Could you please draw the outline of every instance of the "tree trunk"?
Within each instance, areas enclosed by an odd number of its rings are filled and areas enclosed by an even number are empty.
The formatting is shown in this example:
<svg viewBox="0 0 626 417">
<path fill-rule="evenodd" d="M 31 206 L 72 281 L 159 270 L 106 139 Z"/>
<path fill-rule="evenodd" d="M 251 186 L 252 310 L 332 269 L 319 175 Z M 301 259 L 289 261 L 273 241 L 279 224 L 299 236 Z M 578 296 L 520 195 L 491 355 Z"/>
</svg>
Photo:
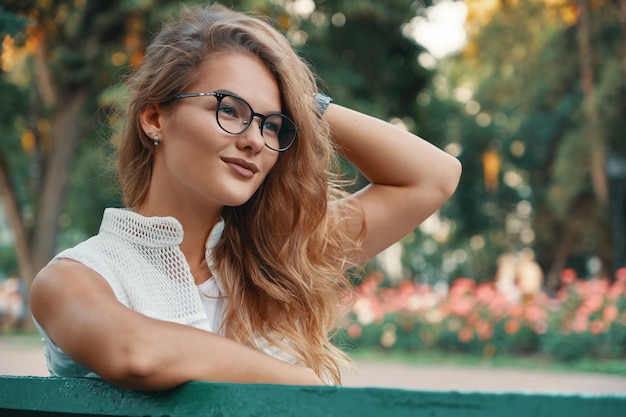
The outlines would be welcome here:
<svg viewBox="0 0 626 417">
<path fill-rule="evenodd" d="M 598 114 L 594 96 L 594 75 L 592 50 L 590 40 L 588 0 L 578 0 L 580 11 L 578 28 L 581 70 L 581 79 L 584 98 L 583 102 L 586 119 L 584 136 L 589 145 L 590 151 L 590 165 L 593 188 L 597 201 L 604 206 L 608 201 L 608 188 L 605 169 L 606 149 L 602 132 L 599 125 Z"/>
<path fill-rule="evenodd" d="M 0 196 L 2 196 L 3 204 L 8 222 L 13 236 L 14 246 L 18 263 L 19 274 L 28 288 L 29 288 L 35 273 L 32 261 L 30 249 L 28 243 L 26 230 L 22 219 L 15 189 L 10 179 L 8 164 L 3 155 L 0 155 Z"/>
<path fill-rule="evenodd" d="M 622 34 L 622 43 L 621 47 L 622 55 L 622 62 L 624 74 L 624 81 L 626 86 L 626 0 L 620 0 L 620 23 Z"/>
<path fill-rule="evenodd" d="M 71 162 L 80 142 L 83 131 L 81 120 L 81 112 L 84 107 L 88 94 L 88 88 L 80 87 L 75 90 L 64 95 L 57 108 L 53 120 L 53 146 L 48 159 L 47 168 L 44 177 L 43 190 L 39 202 L 33 246 L 33 263 L 36 270 L 42 268 L 51 258 L 55 254 L 57 237 L 59 226 L 58 220 L 62 212 L 65 196 L 69 182 Z"/>
<path fill-rule="evenodd" d="M 33 265 L 30 248 L 28 242 L 27 235 L 21 215 L 16 192 L 14 187 L 10 179 L 8 164 L 3 155 L 0 154 L 0 193 L 8 222 L 13 236 L 13 241 L 17 259 L 18 267 L 18 274 L 27 289 L 29 290 L 35 275 L 35 269 Z M 26 314 L 23 326 L 30 329 L 34 327 L 31 315 Z M 25 302 L 28 306 L 28 291 L 26 291 L 24 296 L 26 297 Z"/>
<path fill-rule="evenodd" d="M 571 229 L 566 227 L 562 238 L 553 259 L 546 277 L 545 284 L 546 290 L 551 293 L 557 290 L 560 284 L 561 274 L 566 264 L 568 258 L 572 252 L 572 244 L 574 237 L 574 233 Z"/>
</svg>

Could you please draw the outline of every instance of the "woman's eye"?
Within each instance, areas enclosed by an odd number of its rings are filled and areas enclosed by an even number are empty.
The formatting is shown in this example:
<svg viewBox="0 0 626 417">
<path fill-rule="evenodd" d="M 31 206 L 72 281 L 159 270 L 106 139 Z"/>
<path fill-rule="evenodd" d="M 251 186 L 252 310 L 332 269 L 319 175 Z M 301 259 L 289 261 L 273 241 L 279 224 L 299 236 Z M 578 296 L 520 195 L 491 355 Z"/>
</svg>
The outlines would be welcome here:
<svg viewBox="0 0 626 417">
<path fill-rule="evenodd" d="M 222 115 L 231 117 L 235 118 L 237 117 L 237 113 L 235 108 L 234 108 L 230 106 L 222 105 L 218 107 L 218 112 Z"/>
<path fill-rule="evenodd" d="M 277 135 L 280 130 L 280 125 L 274 122 L 268 121 L 266 121 L 263 126 L 263 130 Z"/>
</svg>

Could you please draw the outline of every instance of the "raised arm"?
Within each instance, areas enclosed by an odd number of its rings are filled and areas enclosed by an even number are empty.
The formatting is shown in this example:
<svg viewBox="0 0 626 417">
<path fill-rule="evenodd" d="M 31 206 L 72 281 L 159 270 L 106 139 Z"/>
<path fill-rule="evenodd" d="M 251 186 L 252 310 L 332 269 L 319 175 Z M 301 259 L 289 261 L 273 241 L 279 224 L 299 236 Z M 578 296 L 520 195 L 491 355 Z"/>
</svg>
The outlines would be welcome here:
<svg viewBox="0 0 626 417">
<path fill-rule="evenodd" d="M 43 269 L 34 282 L 31 292 L 31 301 L 35 318 L 51 338 L 64 352 L 78 363 L 91 370 L 110 383 L 123 387 L 145 390 L 159 390 L 171 388 L 192 380 L 245 383 L 266 383 L 300 385 L 316 385 L 322 383 L 311 369 L 286 363 L 218 335 L 188 326 L 156 320 L 131 310 L 118 302 L 110 286 L 97 273 L 81 264 L 71 261 L 60 261 Z"/>
<path fill-rule="evenodd" d="M 371 184 L 337 204 L 352 204 L 364 213 L 366 230 L 362 246 L 363 251 L 355 261 L 360 263 L 375 255 L 403 237 L 414 229 L 441 206 L 455 192 L 461 173 L 461 166 L 458 160 L 424 140 L 402 129 L 380 120 L 332 103 L 323 114 L 334 132 L 334 138 L 344 156 L 367 177 Z M 350 225 L 355 236 L 360 232 L 360 225 L 355 222 Z"/>
</svg>

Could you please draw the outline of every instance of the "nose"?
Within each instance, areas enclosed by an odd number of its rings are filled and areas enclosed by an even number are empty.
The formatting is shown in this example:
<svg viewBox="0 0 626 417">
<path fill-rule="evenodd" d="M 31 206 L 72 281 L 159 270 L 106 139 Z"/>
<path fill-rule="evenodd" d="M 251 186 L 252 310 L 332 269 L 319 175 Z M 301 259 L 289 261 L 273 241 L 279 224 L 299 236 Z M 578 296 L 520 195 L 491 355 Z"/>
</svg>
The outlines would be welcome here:
<svg viewBox="0 0 626 417">
<path fill-rule="evenodd" d="M 237 146 L 241 149 L 247 149 L 251 150 L 256 153 L 261 151 L 265 146 L 265 141 L 262 135 L 261 124 L 261 119 L 255 115 L 250 123 L 250 125 L 245 131 L 238 135 Z"/>
</svg>

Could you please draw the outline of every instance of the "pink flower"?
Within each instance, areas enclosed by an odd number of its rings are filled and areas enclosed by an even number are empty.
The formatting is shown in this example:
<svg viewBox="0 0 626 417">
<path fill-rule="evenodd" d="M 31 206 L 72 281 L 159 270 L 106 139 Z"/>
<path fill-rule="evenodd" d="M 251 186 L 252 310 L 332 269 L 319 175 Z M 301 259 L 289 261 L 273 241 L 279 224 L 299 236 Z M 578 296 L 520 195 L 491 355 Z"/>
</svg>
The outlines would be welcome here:
<svg viewBox="0 0 626 417">
<path fill-rule="evenodd" d="M 546 322 L 542 321 L 541 322 L 537 322 L 532 325 L 533 329 L 537 335 L 538 334 L 541 335 L 546 333 L 548 329 L 548 326 Z"/>
<path fill-rule="evenodd" d="M 499 296 L 502 297 L 502 294 L 496 292 L 492 283 L 484 284 L 479 285 L 476 289 L 476 298 L 482 302 L 488 302 L 494 298 Z"/>
<path fill-rule="evenodd" d="M 623 294 L 626 289 L 626 287 L 625 282 L 621 281 L 616 281 L 609 289 L 607 294 L 607 298 L 613 301 L 617 300 Z"/>
<path fill-rule="evenodd" d="M 384 280 L 384 275 L 379 272 L 374 272 L 364 279 L 358 287 L 357 290 L 360 294 L 369 295 L 374 295 L 378 289 L 378 287 Z"/>
<path fill-rule="evenodd" d="M 490 323 L 486 320 L 478 320 L 475 324 L 475 328 L 477 335 L 480 340 L 485 341 L 491 338 L 493 334 L 493 328 Z"/>
<path fill-rule="evenodd" d="M 467 292 L 472 292 L 476 285 L 475 281 L 471 279 L 467 278 L 457 278 L 454 282 L 450 291 L 450 295 L 452 296 L 465 294 Z"/>
<path fill-rule="evenodd" d="M 507 320 L 504 326 L 504 329 L 506 333 L 511 335 L 515 334 L 519 331 L 520 327 L 520 325 L 518 321 L 514 319 L 511 319 Z"/>
<path fill-rule="evenodd" d="M 474 307 L 474 301 L 468 297 L 464 297 L 455 301 L 451 307 L 452 314 L 453 313 L 460 317 L 464 317 L 468 316 Z"/>
<path fill-rule="evenodd" d="M 409 281 L 403 281 L 398 285 L 397 290 L 399 294 L 405 296 L 409 296 L 416 292 L 416 287 L 413 282 Z"/>
<path fill-rule="evenodd" d="M 584 308 L 587 313 L 590 314 L 600 310 L 600 309 L 604 303 L 604 297 L 599 294 L 593 294 L 583 302 L 581 309 Z"/>
<path fill-rule="evenodd" d="M 422 284 L 418 286 L 417 286 L 416 290 L 418 294 L 422 295 L 426 295 L 432 293 L 432 288 L 430 285 L 426 284 Z"/>
<path fill-rule="evenodd" d="M 626 267 L 622 267 L 617 270 L 615 274 L 616 278 L 616 280 L 622 282 L 626 282 Z"/>
<path fill-rule="evenodd" d="M 604 294 L 608 291 L 610 287 L 610 282 L 606 279 L 592 279 L 594 280 L 587 281 L 586 284 L 588 290 L 596 294 Z"/>
<path fill-rule="evenodd" d="M 577 276 L 576 272 L 572 269 L 564 269 L 561 274 L 561 281 L 564 285 L 568 285 L 572 283 L 576 280 Z"/>
<path fill-rule="evenodd" d="M 595 320 L 591 322 L 589 332 L 595 335 L 602 333 L 605 329 L 605 324 L 603 321 L 599 320 Z"/>
<path fill-rule="evenodd" d="M 528 307 L 525 312 L 525 316 L 528 321 L 533 322 L 537 322 L 542 321 L 546 318 L 546 313 L 543 309 L 538 306 L 533 304 Z"/>
<path fill-rule="evenodd" d="M 604 308 L 603 313 L 603 319 L 608 323 L 610 323 L 616 320 L 619 314 L 619 312 L 618 308 L 614 305 L 609 305 Z"/>
<path fill-rule="evenodd" d="M 354 340 L 359 338 L 362 334 L 362 330 L 361 326 L 356 323 L 352 323 L 348 326 L 347 331 L 347 333 L 350 338 Z"/>
<path fill-rule="evenodd" d="M 473 331 L 470 327 L 466 326 L 459 331 L 457 336 L 460 342 L 467 343 L 473 340 L 474 335 Z"/>
<path fill-rule="evenodd" d="M 578 313 L 575 317 L 572 324 L 572 330 L 578 333 L 582 333 L 586 331 L 589 323 L 589 318 L 586 314 L 582 314 Z"/>
<path fill-rule="evenodd" d="M 519 304 L 512 304 L 510 308 L 508 314 L 509 316 L 517 318 L 518 317 L 522 316 L 523 312 L 523 307 Z"/>
</svg>

